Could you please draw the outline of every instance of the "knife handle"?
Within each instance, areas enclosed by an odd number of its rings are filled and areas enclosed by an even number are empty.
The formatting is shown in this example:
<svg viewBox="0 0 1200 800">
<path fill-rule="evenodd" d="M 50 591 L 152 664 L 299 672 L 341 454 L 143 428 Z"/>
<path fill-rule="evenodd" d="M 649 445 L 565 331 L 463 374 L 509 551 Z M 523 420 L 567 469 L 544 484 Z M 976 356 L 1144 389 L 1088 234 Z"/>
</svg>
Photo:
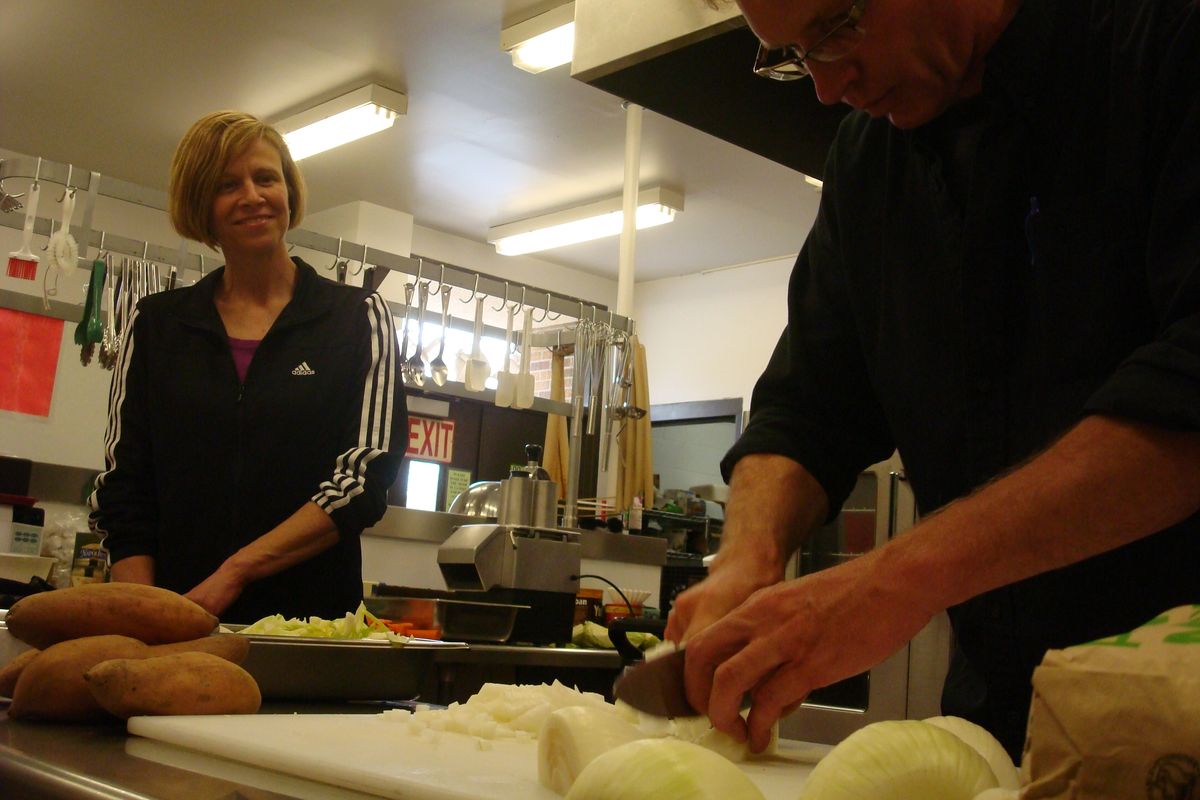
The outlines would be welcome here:
<svg viewBox="0 0 1200 800">
<path fill-rule="evenodd" d="M 643 661 L 643 652 L 630 643 L 626 635 L 629 632 L 641 632 L 650 633 L 662 638 L 665 632 L 666 620 L 640 617 L 620 617 L 610 621 L 608 631 L 609 637 L 621 658 L 624 666 Z"/>
</svg>

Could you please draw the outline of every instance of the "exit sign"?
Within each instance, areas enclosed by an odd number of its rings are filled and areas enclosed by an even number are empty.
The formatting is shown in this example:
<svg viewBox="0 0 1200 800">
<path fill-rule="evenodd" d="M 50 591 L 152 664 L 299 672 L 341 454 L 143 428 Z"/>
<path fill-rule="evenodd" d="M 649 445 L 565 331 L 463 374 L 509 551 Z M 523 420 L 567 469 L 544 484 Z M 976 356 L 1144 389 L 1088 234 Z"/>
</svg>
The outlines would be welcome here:
<svg viewBox="0 0 1200 800">
<path fill-rule="evenodd" d="M 452 462 L 455 424 L 452 420 L 412 415 L 408 416 L 409 440 L 406 455 L 414 458 L 448 463 Z"/>
</svg>

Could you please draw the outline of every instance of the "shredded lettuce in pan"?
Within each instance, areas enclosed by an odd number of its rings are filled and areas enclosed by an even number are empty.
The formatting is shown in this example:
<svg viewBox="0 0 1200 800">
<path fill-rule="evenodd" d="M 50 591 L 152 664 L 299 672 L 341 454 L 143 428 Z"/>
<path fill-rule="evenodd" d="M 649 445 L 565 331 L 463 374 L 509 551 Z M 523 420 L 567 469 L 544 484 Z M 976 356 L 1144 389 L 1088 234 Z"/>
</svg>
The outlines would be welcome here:
<svg viewBox="0 0 1200 800">
<path fill-rule="evenodd" d="M 304 620 L 296 618 L 287 619 L 278 614 L 265 617 L 240 630 L 241 634 L 341 639 L 379 639 L 400 642 L 407 642 L 409 638 L 391 632 L 386 625 L 367 611 L 364 604 L 360 603 L 356 611 L 339 619 L 329 620 L 314 616 Z"/>
</svg>

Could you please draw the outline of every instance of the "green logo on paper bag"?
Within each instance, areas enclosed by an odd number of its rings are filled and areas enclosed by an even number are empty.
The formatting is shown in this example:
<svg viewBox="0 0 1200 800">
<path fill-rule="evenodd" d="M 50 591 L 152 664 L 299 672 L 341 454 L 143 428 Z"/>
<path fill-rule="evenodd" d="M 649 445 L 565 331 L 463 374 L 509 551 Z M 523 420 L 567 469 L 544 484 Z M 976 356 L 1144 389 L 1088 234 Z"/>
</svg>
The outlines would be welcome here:
<svg viewBox="0 0 1200 800">
<path fill-rule="evenodd" d="M 1182 623 L 1179 627 L 1186 629 L 1168 635 L 1163 639 L 1164 643 L 1175 644 L 1200 644 L 1200 619 L 1192 619 L 1185 623 Z"/>
<path fill-rule="evenodd" d="M 1138 642 L 1132 640 L 1133 632 L 1128 632 L 1122 634 L 1093 641 L 1087 644 L 1095 646 L 1121 647 L 1128 648 L 1137 648 L 1141 646 Z"/>
</svg>

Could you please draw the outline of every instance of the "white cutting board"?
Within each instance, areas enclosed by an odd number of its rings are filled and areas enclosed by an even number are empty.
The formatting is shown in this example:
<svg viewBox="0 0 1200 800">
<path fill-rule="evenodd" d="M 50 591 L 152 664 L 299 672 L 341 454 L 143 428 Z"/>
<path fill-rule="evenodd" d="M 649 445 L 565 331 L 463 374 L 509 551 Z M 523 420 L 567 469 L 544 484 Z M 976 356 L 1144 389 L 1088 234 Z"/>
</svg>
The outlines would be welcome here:
<svg viewBox="0 0 1200 800">
<path fill-rule="evenodd" d="M 261 714 L 222 716 L 136 717 L 128 721 L 128 732 L 203 753 L 383 797 L 410 800 L 559 800 L 559 796 L 537 783 L 537 742 L 493 741 L 489 749 L 473 736 L 446 732 L 414 736 L 405 725 L 388 719 L 388 715 Z M 778 757 L 740 765 L 770 800 L 794 800 L 816 760 L 830 749 L 826 746 L 783 741 Z"/>
</svg>

